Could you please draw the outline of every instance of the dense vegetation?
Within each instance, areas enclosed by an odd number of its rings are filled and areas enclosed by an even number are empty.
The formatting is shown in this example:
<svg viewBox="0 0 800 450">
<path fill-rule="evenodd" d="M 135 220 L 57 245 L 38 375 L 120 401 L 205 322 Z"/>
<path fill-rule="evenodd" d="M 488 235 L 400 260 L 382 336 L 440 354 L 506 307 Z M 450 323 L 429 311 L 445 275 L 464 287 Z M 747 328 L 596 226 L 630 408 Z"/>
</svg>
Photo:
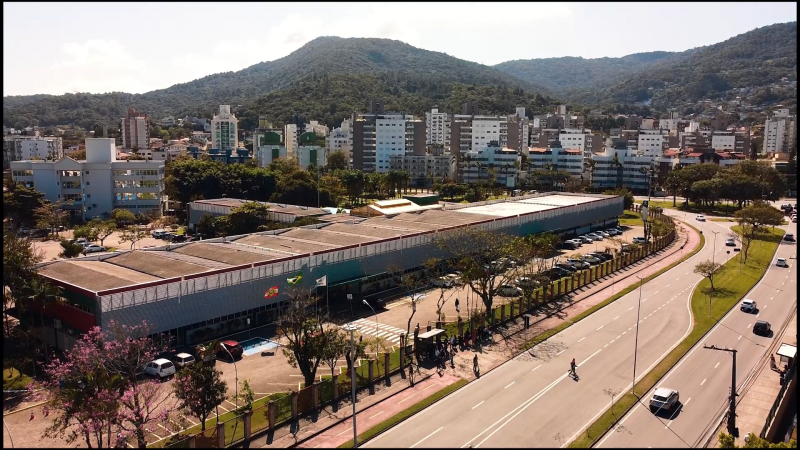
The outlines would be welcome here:
<svg viewBox="0 0 800 450">
<path fill-rule="evenodd" d="M 555 93 L 562 93 L 571 89 L 595 88 L 599 86 L 607 86 L 639 72 L 657 62 L 668 60 L 683 56 L 691 51 L 678 54 L 671 52 L 659 51 L 633 54 L 618 58 L 609 57 L 590 59 L 579 57 L 544 58 L 524 60 L 514 60 L 501 63 L 493 67 L 523 80 L 541 85 Z"/>
<path fill-rule="evenodd" d="M 604 89 L 593 86 L 564 93 L 567 98 L 588 103 L 641 102 L 651 100 L 654 108 L 661 110 L 687 102 L 693 102 L 708 98 L 714 99 L 722 98 L 724 93 L 734 88 L 759 88 L 780 81 L 783 76 L 796 81 L 797 23 L 791 22 L 763 27 L 734 37 L 723 42 L 695 50 L 684 56 L 663 59 L 627 78 Z M 748 100 L 766 104 L 790 101 L 796 104 L 796 88 L 771 89 L 761 88 Z"/>
</svg>

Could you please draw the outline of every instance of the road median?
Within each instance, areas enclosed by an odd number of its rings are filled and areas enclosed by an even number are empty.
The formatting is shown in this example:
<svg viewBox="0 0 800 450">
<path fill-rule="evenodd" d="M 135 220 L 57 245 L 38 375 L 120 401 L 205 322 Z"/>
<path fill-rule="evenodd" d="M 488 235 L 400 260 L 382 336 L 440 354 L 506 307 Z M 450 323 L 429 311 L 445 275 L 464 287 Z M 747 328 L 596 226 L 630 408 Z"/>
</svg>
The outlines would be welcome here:
<svg viewBox="0 0 800 450">
<path fill-rule="evenodd" d="M 759 282 L 766 272 L 779 245 L 784 232 L 783 230 L 775 230 L 760 236 L 752 245 L 747 263 L 740 264 L 740 255 L 725 262 L 726 271 L 715 277 L 715 284 L 721 288 L 713 297 L 709 314 L 708 296 L 704 293 L 710 284 L 706 277 L 698 284 L 692 295 L 691 306 L 694 325 L 688 336 L 683 340 L 652 369 L 635 384 L 634 393 L 642 395 L 650 391 L 682 358 L 687 353 L 712 329 L 725 314 Z M 607 410 L 587 428 L 579 433 L 569 444 L 569 448 L 588 448 L 592 446 L 616 425 L 640 399 L 629 391 L 622 396 Z"/>
</svg>

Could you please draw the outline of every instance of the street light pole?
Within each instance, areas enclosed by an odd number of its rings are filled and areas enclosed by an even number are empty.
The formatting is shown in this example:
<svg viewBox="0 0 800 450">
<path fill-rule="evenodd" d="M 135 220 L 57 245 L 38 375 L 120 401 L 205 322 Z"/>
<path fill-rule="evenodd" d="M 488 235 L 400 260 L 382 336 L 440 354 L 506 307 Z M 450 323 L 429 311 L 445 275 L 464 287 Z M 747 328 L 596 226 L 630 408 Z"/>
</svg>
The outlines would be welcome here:
<svg viewBox="0 0 800 450">
<path fill-rule="evenodd" d="M 238 398 L 239 400 L 238 393 L 238 371 L 235 360 L 230 352 L 225 345 L 226 344 L 222 344 L 222 348 L 227 352 L 230 357 L 235 369 L 235 373 L 236 391 L 235 389 L 236 407 L 238 411 Z"/>
<path fill-rule="evenodd" d="M 367 299 L 362 299 L 363 304 L 367 305 L 373 312 L 376 322 L 376 339 L 379 337 L 378 332 L 379 332 L 378 321 L 378 317 L 374 309 L 366 300 Z M 378 345 L 376 345 L 376 362 L 378 359 Z"/>
<path fill-rule="evenodd" d="M 635 388 L 636 366 L 637 361 L 638 341 L 638 334 L 640 321 L 641 303 L 642 288 L 643 282 L 643 277 L 636 276 L 640 281 L 639 298 L 638 303 L 636 328 L 635 341 L 634 356 L 633 369 L 632 390 L 632 394 L 635 395 Z"/>
<path fill-rule="evenodd" d="M 357 437 L 356 414 L 356 383 L 355 360 L 354 332 L 357 328 L 351 324 L 347 324 L 342 327 L 343 330 L 350 332 L 351 356 L 351 390 L 352 398 L 353 440 L 353 449 L 358 447 Z"/>
</svg>

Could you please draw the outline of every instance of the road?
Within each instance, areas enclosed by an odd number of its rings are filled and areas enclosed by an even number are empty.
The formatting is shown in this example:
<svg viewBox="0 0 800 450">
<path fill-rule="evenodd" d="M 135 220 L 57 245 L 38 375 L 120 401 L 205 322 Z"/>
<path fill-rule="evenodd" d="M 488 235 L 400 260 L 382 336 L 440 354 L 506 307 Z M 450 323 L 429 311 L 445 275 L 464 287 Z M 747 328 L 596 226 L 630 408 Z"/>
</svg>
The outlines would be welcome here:
<svg viewBox="0 0 800 450">
<path fill-rule="evenodd" d="M 380 436 L 366 443 L 364 447 L 523 447 L 544 447 L 563 446 L 607 408 L 611 399 L 607 391 L 621 392 L 630 389 L 631 384 L 637 326 L 637 307 L 640 290 L 635 290 L 548 340 L 499 367 L 481 378 Z M 706 232 L 707 241 L 703 249 L 687 261 L 641 287 L 641 309 L 636 370 L 638 380 L 688 334 L 691 323 L 689 304 L 693 288 L 702 278 L 691 270 L 696 263 L 711 258 L 714 250 L 713 236 Z M 709 221 L 705 228 L 718 230 L 715 260 L 721 262 L 728 257 L 724 243 L 727 227 Z M 568 377 L 569 361 L 576 358 L 578 378 Z"/>
<path fill-rule="evenodd" d="M 619 426 L 598 443 L 598 447 L 673 447 L 693 447 L 704 444 L 708 434 L 714 432 L 716 423 L 724 412 L 730 390 L 732 357 L 726 352 L 704 349 L 703 344 L 737 349 L 736 369 L 738 390 L 765 354 L 773 338 L 755 335 L 752 331 L 752 325 L 757 320 L 766 320 L 772 325 L 773 335 L 777 335 L 781 326 L 790 315 L 797 302 L 797 288 L 796 247 L 795 243 L 782 243 L 765 276 L 745 297 L 758 302 L 758 313 L 747 314 L 734 307 L 707 336 L 665 376 L 659 385 L 678 390 L 682 404 L 671 413 L 662 414 L 658 417 L 640 404 L 622 419 Z M 782 256 L 789 261 L 790 268 L 774 266 L 774 259 Z M 796 224 L 791 223 L 785 227 L 789 233 L 797 233 Z M 643 399 L 650 399 L 652 391 L 646 394 Z M 761 430 L 739 430 L 744 433 Z"/>
</svg>

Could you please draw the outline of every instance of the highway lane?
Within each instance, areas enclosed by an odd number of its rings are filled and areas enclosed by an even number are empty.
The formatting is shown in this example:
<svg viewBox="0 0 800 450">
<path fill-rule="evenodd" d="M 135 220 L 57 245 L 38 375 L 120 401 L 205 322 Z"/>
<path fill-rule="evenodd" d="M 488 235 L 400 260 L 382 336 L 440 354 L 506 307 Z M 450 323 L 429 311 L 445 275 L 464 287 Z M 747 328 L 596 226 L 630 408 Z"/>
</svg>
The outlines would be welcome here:
<svg viewBox="0 0 800 450">
<path fill-rule="evenodd" d="M 734 307 L 706 337 L 663 378 L 659 385 L 679 390 L 682 406 L 673 412 L 655 415 L 645 406 L 639 404 L 620 421 L 620 426 L 597 443 L 599 447 L 685 447 L 701 445 L 716 427 L 712 427 L 726 410 L 730 388 L 732 358 L 729 353 L 704 349 L 703 344 L 737 349 L 737 391 L 741 387 L 767 351 L 774 338 L 755 335 L 751 330 L 756 319 L 769 321 L 775 334 L 792 312 L 797 302 L 797 275 L 796 258 L 797 248 L 794 243 L 781 243 L 765 276 L 746 296 L 759 304 L 756 314 L 745 313 Z M 777 267 L 773 264 L 777 257 L 785 257 L 789 262 L 790 268 Z M 796 224 L 791 223 L 785 227 L 789 233 L 796 233 Z M 652 391 L 643 396 L 644 405 L 652 395 Z M 739 430 L 742 434 L 761 430 Z"/>
<path fill-rule="evenodd" d="M 608 389 L 619 391 L 630 389 L 639 294 L 636 290 L 495 370 L 435 405 L 364 445 L 368 447 L 436 447 L 487 446 L 519 447 L 563 445 L 609 405 L 610 397 L 603 392 Z M 687 334 L 691 321 L 688 304 L 693 286 L 702 278 L 691 271 L 697 262 L 711 258 L 713 247 L 712 239 L 708 235 L 705 247 L 691 259 L 643 286 L 637 361 L 637 379 L 643 375 Z M 719 230 L 716 260 L 721 261 L 726 257 L 724 243 L 724 228 L 712 223 Z M 569 362 L 574 357 L 578 365 L 578 382 L 567 376 Z"/>
</svg>

